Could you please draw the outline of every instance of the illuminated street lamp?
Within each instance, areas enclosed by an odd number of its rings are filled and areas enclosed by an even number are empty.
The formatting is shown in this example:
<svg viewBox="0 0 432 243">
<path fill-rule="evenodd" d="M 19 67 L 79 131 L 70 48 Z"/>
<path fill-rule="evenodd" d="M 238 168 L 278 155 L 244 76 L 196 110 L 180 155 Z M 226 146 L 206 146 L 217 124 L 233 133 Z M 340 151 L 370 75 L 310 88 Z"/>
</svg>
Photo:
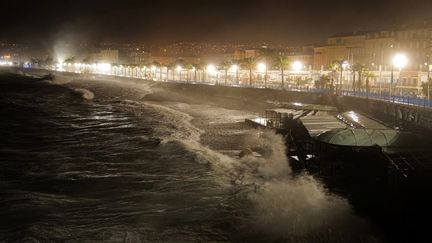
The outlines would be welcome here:
<svg viewBox="0 0 432 243">
<path fill-rule="evenodd" d="M 156 73 L 157 67 L 155 65 L 152 65 L 150 68 L 152 72 L 151 76 L 152 76 L 153 79 L 156 75 Z"/>
<path fill-rule="evenodd" d="M 398 68 L 400 72 L 401 70 L 401 69 L 407 65 L 408 61 L 406 55 L 402 54 L 399 53 L 394 56 L 392 60 L 391 77 L 390 88 L 389 93 L 391 97 L 391 95 L 392 87 L 394 79 L 394 67 Z"/>
<path fill-rule="evenodd" d="M 239 66 L 237 64 L 233 64 L 230 69 L 231 71 L 236 73 L 236 81 L 237 85 L 239 83 L 238 76 Z"/>
<path fill-rule="evenodd" d="M 267 88 L 267 67 L 266 63 L 258 63 L 257 68 L 258 71 L 260 72 L 264 72 L 264 78 L 265 84 L 265 88 Z"/>
<path fill-rule="evenodd" d="M 302 62 L 298 61 L 294 61 L 291 66 L 293 67 L 291 68 L 295 71 L 300 71 L 303 67 L 303 66 Z"/>
<path fill-rule="evenodd" d="M 257 70 L 260 72 L 264 72 L 266 69 L 266 64 L 264 63 L 259 63 L 257 66 Z"/>
<path fill-rule="evenodd" d="M 207 67 L 207 71 L 208 71 L 210 75 L 215 75 L 217 72 L 216 68 L 213 64 L 209 64 Z"/>
<path fill-rule="evenodd" d="M 176 69 L 179 75 L 179 80 L 181 80 L 181 72 L 183 68 L 181 67 L 183 66 L 177 65 Z"/>
<path fill-rule="evenodd" d="M 207 72 L 210 77 L 213 77 L 217 75 L 217 69 L 215 65 L 211 64 L 210 64 L 208 65 L 207 66 Z M 218 80 L 216 77 L 216 85 L 218 81 Z"/>
</svg>

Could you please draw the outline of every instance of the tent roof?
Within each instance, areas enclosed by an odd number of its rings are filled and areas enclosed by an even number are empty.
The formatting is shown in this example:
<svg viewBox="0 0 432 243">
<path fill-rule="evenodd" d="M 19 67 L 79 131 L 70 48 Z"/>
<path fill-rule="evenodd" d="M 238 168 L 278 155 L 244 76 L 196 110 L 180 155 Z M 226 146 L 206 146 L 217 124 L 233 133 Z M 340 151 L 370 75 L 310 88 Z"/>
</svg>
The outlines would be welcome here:
<svg viewBox="0 0 432 243">
<path fill-rule="evenodd" d="M 323 133 L 317 136 L 317 140 L 330 144 L 346 146 L 370 146 L 377 145 L 385 147 L 392 146 L 400 146 L 400 139 L 403 135 L 399 132 L 395 130 L 387 129 L 361 129 L 343 128 L 338 129 L 333 129 L 329 131 Z"/>
</svg>

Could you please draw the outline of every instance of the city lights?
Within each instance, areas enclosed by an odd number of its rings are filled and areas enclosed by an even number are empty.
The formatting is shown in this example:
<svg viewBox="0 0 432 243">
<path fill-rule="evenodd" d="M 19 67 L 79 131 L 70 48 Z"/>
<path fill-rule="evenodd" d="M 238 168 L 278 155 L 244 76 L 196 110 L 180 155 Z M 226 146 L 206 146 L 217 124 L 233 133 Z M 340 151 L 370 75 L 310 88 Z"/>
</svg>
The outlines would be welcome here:
<svg viewBox="0 0 432 243">
<path fill-rule="evenodd" d="M 300 71 L 303 67 L 303 66 L 302 62 L 298 61 L 294 61 L 296 62 L 293 62 L 292 67 L 292 69 L 296 71 Z"/>
<path fill-rule="evenodd" d="M 182 66 L 178 65 L 176 68 L 176 69 L 178 72 L 182 71 L 183 67 L 182 69 Z"/>
<path fill-rule="evenodd" d="M 6 61 L 0 61 L 0 66 L 11 66 L 14 64 L 12 62 Z"/>
<path fill-rule="evenodd" d="M 233 64 L 230 68 L 231 73 L 232 72 L 236 72 L 238 69 L 238 65 L 237 64 Z"/>
<path fill-rule="evenodd" d="M 407 59 L 406 55 L 402 54 L 396 54 L 393 59 L 392 62 L 394 66 L 400 69 L 406 66 L 408 62 L 408 57 Z"/>
<path fill-rule="evenodd" d="M 207 70 L 210 75 L 215 75 L 217 74 L 217 70 L 215 66 L 211 64 L 210 63 L 207 67 Z"/>
<path fill-rule="evenodd" d="M 257 70 L 260 72 L 264 72 L 266 69 L 266 64 L 264 63 L 259 63 L 257 66 Z"/>
<path fill-rule="evenodd" d="M 346 60 L 342 62 L 342 69 L 345 70 L 348 68 L 349 68 L 350 64 L 349 66 L 348 60 L 347 62 Z"/>
<path fill-rule="evenodd" d="M 109 72 L 111 69 L 111 64 L 105 63 L 98 63 L 96 67 L 98 71 L 105 73 L 105 72 Z"/>
</svg>

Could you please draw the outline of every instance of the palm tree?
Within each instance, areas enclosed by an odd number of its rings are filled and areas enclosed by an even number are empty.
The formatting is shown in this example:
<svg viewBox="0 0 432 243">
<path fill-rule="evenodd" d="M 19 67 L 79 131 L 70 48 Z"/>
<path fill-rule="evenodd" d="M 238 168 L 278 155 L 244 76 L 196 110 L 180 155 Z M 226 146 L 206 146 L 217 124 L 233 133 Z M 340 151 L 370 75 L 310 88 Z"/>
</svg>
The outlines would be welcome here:
<svg viewBox="0 0 432 243">
<path fill-rule="evenodd" d="M 161 81 L 162 79 L 162 67 L 161 63 L 157 61 L 153 61 L 152 64 L 154 66 L 159 69 L 159 77 Z M 155 72 L 155 77 L 156 75 L 156 70 Z"/>
<path fill-rule="evenodd" d="M 352 88 L 355 93 L 356 88 L 356 84 L 358 88 L 358 91 L 360 91 L 361 83 L 362 73 L 364 70 L 365 69 L 364 65 L 360 64 L 355 64 L 352 66 L 353 76 L 353 81 Z M 355 77 L 355 73 L 357 72 L 358 74 L 358 80 L 356 83 Z"/>
<path fill-rule="evenodd" d="M 342 61 L 338 60 L 335 60 L 330 63 L 330 68 L 333 72 L 332 78 L 331 81 L 331 88 L 333 92 L 334 87 L 334 83 L 335 75 L 337 75 L 337 74 L 342 68 Z"/>
<path fill-rule="evenodd" d="M 428 95 L 428 94 L 432 93 L 432 80 L 430 77 L 428 81 L 429 82 L 422 82 L 421 86 L 422 88 L 422 93 L 427 99 Z M 428 91 L 429 88 L 429 93 Z"/>
<path fill-rule="evenodd" d="M 63 61 L 66 63 L 74 63 L 75 61 L 75 57 L 73 56 L 71 57 L 70 57 Z"/>
<path fill-rule="evenodd" d="M 365 75 L 366 81 L 365 79 L 366 87 L 366 92 L 369 93 L 370 89 L 369 80 L 375 78 L 376 76 L 375 74 L 367 70 L 365 71 Z"/>
<path fill-rule="evenodd" d="M 200 66 L 200 70 L 202 70 L 202 81 L 205 82 L 206 82 L 207 68 L 207 63 L 203 62 L 202 62 L 198 65 Z"/>
<path fill-rule="evenodd" d="M 231 68 L 232 64 L 230 61 L 225 61 L 219 64 L 220 71 L 221 70 L 223 70 L 225 74 L 224 80 L 224 84 L 225 86 L 227 85 L 228 71 Z"/>
<path fill-rule="evenodd" d="M 319 79 L 315 81 L 315 87 L 320 88 L 328 88 L 329 85 L 331 81 L 332 80 L 328 77 L 330 76 L 325 75 L 321 75 Z"/>
<path fill-rule="evenodd" d="M 166 76 L 168 82 L 169 79 L 169 70 L 172 70 L 172 79 L 174 82 L 175 78 L 175 71 L 176 65 L 173 63 L 171 63 L 167 65 L 167 69 L 166 72 L 167 70 Z"/>
<path fill-rule="evenodd" d="M 242 64 L 245 68 L 249 70 L 249 84 L 251 87 L 252 83 L 252 71 L 255 67 L 257 60 L 256 58 L 245 58 L 244 60 L 243 58 Z"/>
<path fill-rule="evenodd" d="M 194 81 L 198 81 L 198 79 L 197 75 L 199 70 L 202 70 L 202 66 L 199 64 L 195 64 L 193 65 L 194 67 Z"/>
<path fill-rule="evenodd" d="M 289 61 L 287 57 L 282 55 L 278 55 L 280 56 L 277 56 L 275 61 L 281 72 L 281 85 L 283 89 L 284 87 L 284 69 L 289 65 Z"/>
<path fill-rule="evenodd" d="M 194 69 L 193 68 L 192 64 L 187 63 L 187 64 L 184 65 L 184 69 L 185 67 L 187 74 L 186 72 L 187 80 L 185 81 L 189 82 L 190 80 L 190 70 Z"/>
<path fill-rule="evenodd" d="M 357 87 L 358 91 L 361 91 L 362 83 L 362 75 L 365 70 L 366 70 L 364 65 L 360 64 L 358 64 L 357 68 L 358 76 Z"/>
<path fill-rule="evenodd" d="M 265 88 L 267 88 L 267 84 L 268 74 L 267 76 L 268 67 L 272 65 L 269 64 L 271 63 L 270 60 L 272 60 L 274 58 L 274 54 L 275 54 L 273 50 L 266 48 L 262 48 L 260 57 L 264 58 L 265 66 L 265 74 L 264 76 Z"/>
</svg>

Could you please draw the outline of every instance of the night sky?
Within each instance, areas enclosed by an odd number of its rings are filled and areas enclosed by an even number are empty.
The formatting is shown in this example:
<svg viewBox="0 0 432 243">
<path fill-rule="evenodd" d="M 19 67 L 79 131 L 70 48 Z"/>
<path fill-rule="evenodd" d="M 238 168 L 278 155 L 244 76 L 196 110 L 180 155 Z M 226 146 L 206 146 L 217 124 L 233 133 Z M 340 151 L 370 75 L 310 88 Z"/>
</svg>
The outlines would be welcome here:
<svg viewBox="0 0 432 243">
<path fill-rule="evenodd" d="M 0 28 L 0 40 L 24 42 L 49 42 L 59 37 L 66 38 L 70 37 L 83 42 L 98 42 L 102 41 L 168 43 L 176 41 L 244 42 L 263 42 L 291 44 L 307 44 L 322 41 L 327 36 L 339 32 L 390 27 L 394 24 L 409 23 L 432 18 L 432 1 L 428 0 L 395 1 L 385 0 L 342 0 L 323 1 L 300 0 L 293 1 L 251 0 L 247 1 L 219 0 L 127 1 L 109 1 L 85 1 L 81 0 L 69 1 L 25 1 L 2 2 Z"/>
</svg>

